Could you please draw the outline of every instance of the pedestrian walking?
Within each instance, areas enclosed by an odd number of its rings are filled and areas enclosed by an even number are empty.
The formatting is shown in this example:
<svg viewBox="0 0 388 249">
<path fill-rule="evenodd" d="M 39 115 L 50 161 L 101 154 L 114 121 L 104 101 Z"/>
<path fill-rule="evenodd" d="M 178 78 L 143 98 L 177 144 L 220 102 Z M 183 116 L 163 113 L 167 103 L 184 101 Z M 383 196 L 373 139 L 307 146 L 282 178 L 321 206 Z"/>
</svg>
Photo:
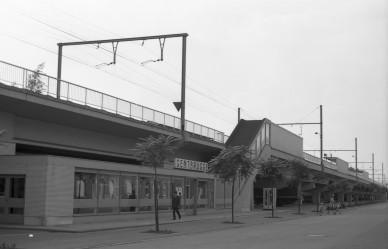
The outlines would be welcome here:
<svg viewBox="0 0 388 249">
<path fill-rule="evenodd" d="M 173 216 L 173 220 L 176 220 L 176 214 L 177 214 L 179 219 L 181 219 L 181 215 L 179 211 L 180 206 L 181 202 L 181 199 L 179 195 L 177 195 L 177 191 L 174 191 L 172 201 Z"/>
<path fill-rule="evenodd" d="M 334 194 L 330 197 L 330 201 L 329 204 L 327 208 L 327 214 L 330 214 L 330 211 L 333 210 L 334 210 Z"/>
<path fill-rule="evenodd" d="M 339 214 L 343 214 L 340 212 L 341 207 L 341 203 L 339 202 L 338 202 L 334 204 L 334 208 L 333 212 L 335 216 L 336 215 L 338 211 Z"/>
<path fill-rule="evenodd" d="M 324 202 L 320 201 L 318 213 L 317 211 L 317 216 L 319 214 L 321 217 L 323 213 L 323 203 Z"/>
</svg>

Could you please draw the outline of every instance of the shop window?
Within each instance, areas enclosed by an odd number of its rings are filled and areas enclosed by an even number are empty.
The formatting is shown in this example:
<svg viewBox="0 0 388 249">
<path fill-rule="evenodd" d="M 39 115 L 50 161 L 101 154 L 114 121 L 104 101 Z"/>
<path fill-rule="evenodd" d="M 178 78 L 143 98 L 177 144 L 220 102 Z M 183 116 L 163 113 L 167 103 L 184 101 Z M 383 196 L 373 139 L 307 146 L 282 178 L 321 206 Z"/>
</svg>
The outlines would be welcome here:
<svg viewBox="0 0 388 249">
<path fill-rule="evenodd" d="M 97 174 L 93 173 L 75 172 L 74 185 L 74 203 L 73 214 L 95 214 L 97 206 L 97 184 L 96 182 Z"/>
<path fill-rule="evenodd" d="M 151 197 L 151 182 L 150 177 L 140 177 L 139 186 L 139 198 L 142 199 L 150 199 Z"/>
<path fill-rule="evenodd" d="M 97 180 L 97 185 L 98 207 L 98 213 L 119 213 L 119 176 L 111 174 L 99 174 Z"/>
<path fill-rule="evenodd" d="M 120 212 L 134 212 L 138 211 L 136 209 L 138 205 L 137 196 L 138 198 L 137 185 L 137 179 L 139 179 L 135 176 L 122 175 L 120 178 L 120 193 L 121 197 L 120 208 Z"/>
<path fill-rule="evenodd" d="M 172 182 L 172 191 L 177 191 L 177 193 L 180 197 L 181 195 L 181 202 L 184 197 L 185 196 L 186 196 L 185 194 L 186 190 L 185 192 L 183 188 L 184 182 L 184 180 L 182 179 L 173 179 Z"/>
<path fill-rule="evenodd" d="M 74 198 L 77 199 L 95 199 L 96 197 L 96 174 L 90 173 L 77 172 L 75 173 L 74 188 Z"/>
<path fill-rule="evenodd" d="M 192 179 L 188 179 L 187 181 L 186 179 L 185 192 L 186 193 L 184 193 L 187 199 L 193 199 L 194 197 L 194 180 Z"/>
<path fill-rule="evenodd" d="M 118 199 L 119 181 L 119 177 L 116 175 L 100 174 L 98 177 L 98 183 L 97 185 L 98 189 L 97 191 L 98 195 L 98 199 Z"/>
<path fill-rule="evenodd" d="M 151 211 L 152 209 L 153 202 L 150 200 L 152 197 L 153 196 L 151 192 L 151 178 L 149 177 L 140 177 L 139 180 L 139 188 L 138 193 L 139 191 L 139 196 L 140 202 L 139 211 Z"/>
<path fill-rule="evenodd" d="M 122 177 L 121 175 L 120 187 L 121 199 L 137 199 L 137 177 L 135 176 L 129 176 L 123 175 Z"/>
<path fill-rule="evenodd" d="M 171 194 L 169 180 L 168 178 L 158 178 L 157 189 L 158 198 L 161 199 L 170 199 Z"/>
<path fill-rule="evenodd" d="M 182 205 L 184 204 L 185 205 L 185 209 L 193 209 L 194 205 L 194 194 L 195 196 L 194 180 L 192 179 L 186 179 L 185 184 L 184 195 L 183 193 L 185 200 L 184 198 L 184 202 Z"/>
<path fill-rule="evenodd" d="M 24 198 L 25 186 L 25 178 L 10 178 L 11 180 L 11 184 L 10 189 L 11 187 L 10 197 L 13 198 Z"/>
<path fill-rule="evenodd" d="M 7 213 L 12 214 L 23 214 L 24 212 L 24 208 L 11 207 L 10 209 L 9 207 L 9 212 Z"/>
<path fill-rule="evenodd" d="M 3 178 L 0 178 L 0 196 L 5 196 L 5 180 L 7 179 Z"/>
<path fill-rule="evenodd" d="M 198 181 L 198 199 L 206 199 L 208 196 L 208 183 L 205 181 Z"/>
<path fill-rule="evenodd" d="M 182 178 L 180 179 L 172 179 L 172 185 L 171 183 L 172 188 L 171 192 L 172 192 L 176 191 L 179 196 L 180 196 L 181 200 L 181 205 L 183 208 L 184 210 L 186 201 L 185 200 L 186 196 L 184 186 L 184 179 Z"/>
</svg>

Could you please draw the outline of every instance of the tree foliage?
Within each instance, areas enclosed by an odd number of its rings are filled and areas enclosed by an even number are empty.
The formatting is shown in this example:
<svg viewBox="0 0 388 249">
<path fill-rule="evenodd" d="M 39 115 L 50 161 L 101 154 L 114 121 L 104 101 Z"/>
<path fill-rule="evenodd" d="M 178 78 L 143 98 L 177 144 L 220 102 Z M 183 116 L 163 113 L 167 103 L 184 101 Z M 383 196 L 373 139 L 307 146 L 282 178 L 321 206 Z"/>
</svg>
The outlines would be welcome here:
<svg viewBox="0 0 388 249">
<path fill-rule="evenodd" d="M 160 135 L 157 137 L 150 136 L 144 139 L 142 138 L 139 140 L 143 141 L 135 144 L 135 148 L 134 150 L 136 154 L 140 159 L 143 165 L 151 167 L 154 169 L 154 200 L 155 222 L 155 227 L 156 232 L 159 232 L 159 227 L 158 204 L 158 192 L 157 185 L 158 179 L 157 168 L 163 166 L 165 160 L 176 151 L 177 147 L 174 145 L 179 139 L 169 136 Z"/>
<path fill-rule="evenodd" d="M 300 207 L 302 200 L 303 196 L 302 189 L 302 181 L 306 180 L 310 178 L 308 166 L 301 161 L 296 159 L 290 160 L 283 160 L 278 158 L 272 157 L 265 161 L 260 161 L 260 167 L 259 172 L 260 178 L 272 179 L 273 181 L 278 182 L 282 181 L 283 175 L 289 172 L 290 178 L 288 181 L 290 187 L 296 189 L 298 202 L 298 211 L 300 214 Z"/>
<path fill-rule="evenodd" d="M 42 73 L 43 75 L 43 71 L 45 64 L 46 63 L 42 63 L 38 65 L 36 69 L 33 73 L 28 75 L 27 86 L 26 84 L 26 89 L 39 93 L 42 93 L 45 89 L 45 85 L 41 78 Z"/>
<path fill-rule="evenodd" d="M 209 173 L 212 173 L 224 183 L 227 182 L 232 183 L 232 224 L 234 221 L 234 184 L 237 179 L 240 178 L 244 180 L 248 179 L 252 174 L 253 171 L 256 167 L 256 163 L 251 157 L 252 151 L 246 146 L 232 146 L 226 148 L 220 152 L 220 154 L 213 158 L 209 163 Z"/>
<path fill-rule="evenodd" d="M 254 160 L 250 156 L 252 153 L 247 146 L 235 146 L 233 147 L 228 147 L 221 151 L 220 154 L 213 158 L 209 163 L 209 173 L 212 173 L 223 182 L 232 182 L 239 178 L 246 179 L 250 177 L 253 171 L 256 167 Z"/>
<path fill-rule="evenodd" d="M 179 140 L 175 137 L 159 135 L 159 136 L 155 138 L 152 135 L 146 138 L 140 138 L 141 142 L 136 143 L 135 146 L 136 155 L 139 157 L 143 165 L 147 166 L 156 167 L 161 166 L 167 157 L 173 154 L 177 148 L 174 144 Z"/>
<path fill-rule="evenodd" d="M 287 161 L 286 166 L 286 168 L 290 171 L 291 175 L 291 178 L 290 183 L 292 186 L 296 186 L 302 182 L 304 180 L 310 179 L 309 178 L 309 170 L 307 165 L 301 161 L 299 160 L 293 159 L 295 160 L 291 160 Z"/>
<path fill-rule="evenodd" d="M 301 161 L 296 159 L 292 159 L 294 160 L 289 160 L 286 165 L 286 167 L 289 171 L 291 174 L 290 184 L 291 186 L 296 188 L 297 192 L 298 206 L 298 213 L 300 213 L 300 209 L 302 201 L 303 196 L 302 187 L 302 181 L 310 179 L 309 178 L 309 170 L 307 165 Z"/>
<path fill-rule="evenodd" d="M 268 158 L 270 159 L 260 161 L 259 164 L 260 165 L 259 172 L 258 176 L 262 179 L 269 179 L 276 183 L 277 182 L 281 182 L 283 178 L 283 168 L 285 168 L 284 161 L 279 159 L 275 157 Z"/>
</svg>

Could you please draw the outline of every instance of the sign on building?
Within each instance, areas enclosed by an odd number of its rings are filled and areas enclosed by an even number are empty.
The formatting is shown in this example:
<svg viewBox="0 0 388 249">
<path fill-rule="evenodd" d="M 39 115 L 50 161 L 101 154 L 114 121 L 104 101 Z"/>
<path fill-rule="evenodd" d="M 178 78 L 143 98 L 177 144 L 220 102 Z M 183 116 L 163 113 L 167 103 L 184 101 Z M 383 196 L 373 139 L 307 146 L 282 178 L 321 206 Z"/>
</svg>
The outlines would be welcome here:
<svg viewBox="0 0 388 249">
<path fill-rule="evenodd" d="M 208 164 L 204 162 L 194 161 L 185 159 L 175 158 L 175 161 L 174 166 L 176 169 L 180 169 L 196 171 L 207 172 L 208 170 Z"/>
</svg>

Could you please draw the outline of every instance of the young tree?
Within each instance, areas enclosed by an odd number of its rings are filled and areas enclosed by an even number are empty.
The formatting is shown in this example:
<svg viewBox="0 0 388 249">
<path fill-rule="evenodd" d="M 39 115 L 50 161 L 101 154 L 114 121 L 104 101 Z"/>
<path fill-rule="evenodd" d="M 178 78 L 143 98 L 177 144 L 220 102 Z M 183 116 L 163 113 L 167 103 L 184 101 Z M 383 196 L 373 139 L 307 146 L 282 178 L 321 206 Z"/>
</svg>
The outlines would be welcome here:
<svg viewBox="0 0 388 249">
<path fill-rule="evenodd" d="M 26 87 L 26 89 L 39 93 L 41 93 L 43 92 L 45 88 L 45 84 L 44 83 L 41 79 L 41 75 L 43 74 L 44 62 L 40 64 L 39 64 L 35 71 L 31 74 L 28 75 L 28 79 Z"/>
<path fill-rule="evenodd" d="M 155 224 L 156 232 L 159 232 L 158 202 L 158 190 L 157 185 L 158 179 L 157 168 L 162 167 L 164 162 L 167 157 L 175 152 L 177 148 L 174 144 L 178 141 L 178 139 L 170 136 L 159 135 L 157 138 L 150 136 L 145 139 L 141 138 L 142 142 L 136 143 L 135 148 L 136 154 L 141 160 L 143 165 L 148 166 L 153 168 L 154 172 L 154 198 L 155 220 Z"/>
<path fill-rule="evenodd" d="M 282 171 L 284 170 L 285 166 L 285 161 L 283 161 L 277 158 L 273 157 L 270 158 L 264 161 L 260 161 L 259 166 L 260 164 L 259 173 L 259 177 L 262 179 L 268 179 L 272 180 L 275 184 L 282 181 L 283 177 Z"/>
<path fill-rule="evenodd" d="M 246 146 L 234 146 L 232 147 L 228 147 L 221 151 L 219 155 L 213 158 L 209 163 L 209 173 L 212 173 L 224 183 L 227 182 L 232 183 L 232 223 L 234 223 L 234 189 L 235 181 L 239 178 L 246 180 L 252 175 L 252 171 L 256 168 L 256 163 L 251 157 L 252 151 Z"/>
<path fill-rule="evenodd" d="M 302 189 L 302 181 L 305 180 L 309 179 L 309 173 L 308 166 L 301 161 L 296 159 L 292 159 L 294 160 L 289 160 L 286 165 L 287 169 L 290 171 L 291 175 L 290 185 L 294 187 L 296 187 L 297 192 L 298 208 L 298 214 L 300 214 L 301 204 L 303 196 Z"/>
</svg>

